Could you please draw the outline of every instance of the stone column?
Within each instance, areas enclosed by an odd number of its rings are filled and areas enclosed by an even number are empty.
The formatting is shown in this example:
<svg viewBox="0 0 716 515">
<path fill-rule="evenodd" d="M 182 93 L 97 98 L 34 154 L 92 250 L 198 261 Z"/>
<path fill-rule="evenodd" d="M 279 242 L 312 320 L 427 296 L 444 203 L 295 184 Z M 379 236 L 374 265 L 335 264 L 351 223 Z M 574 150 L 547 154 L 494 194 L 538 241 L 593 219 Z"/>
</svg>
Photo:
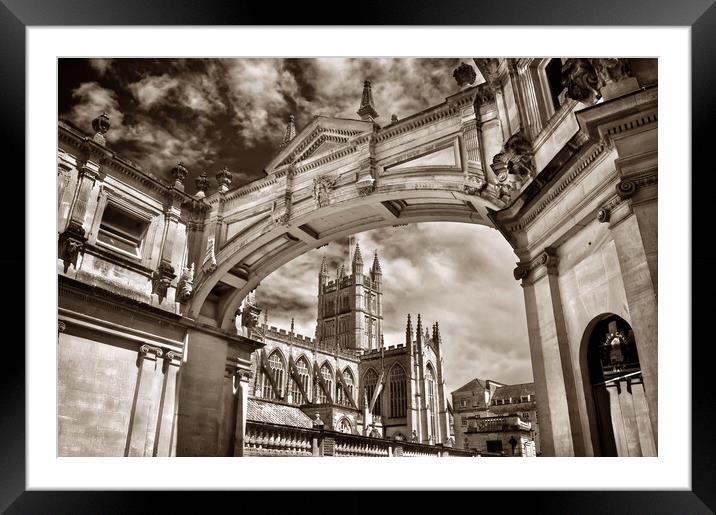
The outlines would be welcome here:
<svg viewBox="0 0 716 515">
<path fill-rule="evenodd" d="M 160 399 L 159 413 L 154 444 L 153 456 L 157 456 L 166 457 L 175 455 L 175 437 L 176 415 L 176 393 L 177 379 L 181 358 L 171 351 L 164 354 L 162 367 L 163 377 L 162 389 Z"/>
<path fill-rule="evenodd" d="M 557 257 L 554 249 L 546 248 L 537 258 L 528 263 L 520 263 L 515 270 L 515 277 L 522 280 L 526 309 L 530 348 L 540 422 L 541 444 L 543 454 L 547 456 L 583 456 L 585 452 L 577 399 L 577 387 L 575 381 L 560 294 L 557 273 Z"/>
<path fill-rule="evenodd" d="M 246 432 L 246 427 L 248 403 L 249 384 L 251 377 L 251 373 L 247 370 L 237 369 L 234 379 L 235 395 L 237 408 L 235 418 L 236 416 L 234 435 L 234 456 L 244 456 L 244 447 Z"/>
<path fill-rule="evenodd" d="M 137 361 L 138 374 L 132 411 L 129 422 L 129 427 L 124 456 L 153 456 L 159 410 L 160 390 L 163 377 L 161 370 L 162 366 L 159 361 L 163 354 L 163 349 L 145 344 L 140 348 Z"/>
</svg>

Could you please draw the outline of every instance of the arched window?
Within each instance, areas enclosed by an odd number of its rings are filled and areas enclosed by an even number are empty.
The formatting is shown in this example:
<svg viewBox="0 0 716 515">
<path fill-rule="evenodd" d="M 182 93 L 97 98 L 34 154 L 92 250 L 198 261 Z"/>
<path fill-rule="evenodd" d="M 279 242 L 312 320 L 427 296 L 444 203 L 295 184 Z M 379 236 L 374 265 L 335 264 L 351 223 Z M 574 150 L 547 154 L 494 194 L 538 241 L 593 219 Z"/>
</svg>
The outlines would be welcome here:
<svg viewBox="0 0 716 515">
<path fill-rule="evenodd" d="M 378 382 L 378 375 L 373 369 L 369 369 L 364 378 L 364 386 L 366 394 L 367 402 L 370 404 Z M 382 391 L 378 397 L 372 411 L 373 415 L 381 416 Z"/>
<path fill-rule="evenodd" d="M 320 373 L 324 383 L 328 392 L 333 390 L 333 374 L 332 370 L 328 364 L 324 363 L 320 369 Z M 320 404 L 328 402 L 328 397 L 325 392 L 320 385 L 317 389 L 317 402 Z"/>
<path fill-rule="evenodd" d="M 302 356 L 296 363 L 296 370 L 297 370 L 301 385 L 304 391 L 309 392 L 309 370 L 308 363 Z M 292 376 L 290 379 L 290 390 L 292 398 L 292 403 L 300 405 L 308 401 L 304 398 L 301 389 Z"/>
<path fill-rule="evenodd" d="M 342 418 L 337 428 L 339 432 L 343 433 L 347 433 L 351 434 L 352 432 L 352 428 L 350 423 L 347 418 Z"/>
<path fill-rule="evenodd" d="M 341 399 L 337 402 L 346 406 L 351 406 L 351 401 L 354 397 L 354 379 L 352 373 L 349 368 L 345 368 L 342 374 L 344 383 L 347 387 L 348 391 L 348 396 L 341 386 L 341 396 L 338 398 Z"/>
<path fill-rule="evenodd" d="M 390 409 L 390 417 L 405 417 L 407 408 L 407 388 L 406 375 L 405 371 L 401 365 L 395 364 L 391 370 L 389 377 Z"/>
<path fill-rule="evenodd" d="M 432 367 L 428 364 L 426 376 L 428 389 L 428 394 L 427 399 L 430 416 L 429 425 L 430 423 L 431 432 L 434 442 L 438 432 L 436 424 L 437 417 L 436 416 L 436 385 L 435 378 Z"/>
<path fill-rule="evenodd" d="M 278 351 L 273 351 L 268 358 L 269 369 L 270 369 L 275 383 L 280 390 L 283 384 L 285 373 L 285 365 L 283 359 Z M 270 381 L 267 377 L 263 377 L 263 397 L 269 399 L 277 399 L 280 395 L 280 391 L 278 392 L 274 391 Z"/>
</svg>

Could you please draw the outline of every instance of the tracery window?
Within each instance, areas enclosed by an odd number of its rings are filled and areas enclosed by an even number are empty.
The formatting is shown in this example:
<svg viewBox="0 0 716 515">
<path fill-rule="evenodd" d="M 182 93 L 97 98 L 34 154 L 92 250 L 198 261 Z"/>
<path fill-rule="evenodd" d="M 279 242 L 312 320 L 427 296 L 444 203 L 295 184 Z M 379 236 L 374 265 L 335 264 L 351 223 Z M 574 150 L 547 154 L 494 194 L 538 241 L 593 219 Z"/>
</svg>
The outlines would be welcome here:
<svg viewBox="0 0 716 515">
<path fill-rule="evenodd" d="M 342 418 L 338 426 L 338 431 L 342 433 L 352 433 L 352 430 L 350 422 L 345 418 Z"/>
<path fill-rule="evenodd" d="M 271 353 L 268 359 L 268 367 L 271 373 L 275 383 L 280 390 L 282 387 L 285 375 L 285 365 L 283 359 L 278 351 L 276 350 Z M 281 392 L 274 391 L 271 381 L 266 377 L 264 371 L 263 384 L 263 397 L 269 399 L 278 399 Z"/>
<path fill-rule="evenodd" d="M 347 387 L 349 395 L 347 396 L 342 386 L 337 381 L 337 403 L 342 405 L 349 406 L 351 405 L 351 401 L 349 400 L 353 398 L 354 386 L 354 379 L 352 374 L 350 370 L 347 368 L 343 371 L 342 375 L 344 382 Z"/>
<path fill-rule="evenodd" d="M 369 369 L 369 371 L 365 374 L 364 379 L 364 386 L 366 394 L 367 402 L 370 403 L 378 383 L 378 374 L 373 369 Z M 378 396 L 378 397 L 372 411 L 372 415 L 381 416 L 382 391 Z"/>
<path fill-rule="evenodd" d="M 405 371 L 401 365 L 395 364 L 391 370 L 389 377 L 390 409 L 390 417 L 402 417 L 406 416 L 407 404 L 407 384 Z"/>
<path fill-rule="evenodd" d="M 326 362 L 320 367 L 320 373 L 327 390 L 332 392 L 334 383 L 333 379 L 333 375 L 332 371 L 330 367 Z M 317 401 L 319 404 L 328 402 L 328 397 L 322 387 L 319 386 L 317 389 Z"/>
<path fill-rule="evenodd" d="M 438 433 L 436 425 L 436 410 L 435 387 L 435 377 L 431 366 L 428 364 L 427 371 L 428 399 L 428 407 L 430 415 L 430 422 L 431 432 L 434 438 L 437 434 Z"/>
<path fill-rule="evenodd" d="M 301 357 L 295 364 L 301 385 L 304 391 L 309 392 L 309 368 L 305 358 Z M 290 379 L 290 390 L 292 398 L 292 402 L 299 405 L 308 401 L 304 398 L 301 389 L 292 376 Z"/>
</svg>

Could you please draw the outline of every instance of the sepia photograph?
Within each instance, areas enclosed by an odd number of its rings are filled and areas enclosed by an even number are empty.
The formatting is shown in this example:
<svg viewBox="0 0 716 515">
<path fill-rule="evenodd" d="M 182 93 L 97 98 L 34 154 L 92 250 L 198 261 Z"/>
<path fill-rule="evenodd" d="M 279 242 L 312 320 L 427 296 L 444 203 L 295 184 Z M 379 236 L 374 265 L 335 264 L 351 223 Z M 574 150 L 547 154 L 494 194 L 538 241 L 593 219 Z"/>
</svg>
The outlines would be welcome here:
<svg viewBox="0 0 716 515">
<path fill-rule="evenodd" d="M 623 57 L 452 57 L 57 58 L 57 457 L 428 457 L 433 458 L 658 457 L 658 58 Z"/>
</svg>

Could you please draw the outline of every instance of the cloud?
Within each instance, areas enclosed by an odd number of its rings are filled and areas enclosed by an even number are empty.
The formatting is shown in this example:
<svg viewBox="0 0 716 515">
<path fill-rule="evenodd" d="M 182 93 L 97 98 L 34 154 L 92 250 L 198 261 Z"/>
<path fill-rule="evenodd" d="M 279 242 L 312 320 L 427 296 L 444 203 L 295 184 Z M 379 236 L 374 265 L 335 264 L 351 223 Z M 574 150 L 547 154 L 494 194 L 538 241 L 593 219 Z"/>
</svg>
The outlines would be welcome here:
<svg viewBox="0 0 716 515">
<path fill-rule="evenodd" d="M 76 102 L 66 117 L 75 125 L 82 130 L 91 133 L 92 129 L 91 121 L 103 112 L 107 113 L 110 119 L 112 128 L 106 135 L 108 142 L 114 142 L 120 139 L 124 133 L 122 123 L 125 115 L 120 111 L 116 92 L 101 86 L 96 82 L 84 82 L 72 91 L 72 97 Z"/>
<path fill-rule="evenodd" d="M 112 67 L 114 59 L 108 58 L 94 58 L 88 60 L 91 67 L 97 71 L 100 76 L 104 76 Z"/>
<path fill-rule="evenodd" d="M 139 103 L 142 108 L 147 109 L 164 99 L 180 82 L 176 79 L 165 74 L 160 76 L 149 76 L 127 86 Z"/>
</svg>

